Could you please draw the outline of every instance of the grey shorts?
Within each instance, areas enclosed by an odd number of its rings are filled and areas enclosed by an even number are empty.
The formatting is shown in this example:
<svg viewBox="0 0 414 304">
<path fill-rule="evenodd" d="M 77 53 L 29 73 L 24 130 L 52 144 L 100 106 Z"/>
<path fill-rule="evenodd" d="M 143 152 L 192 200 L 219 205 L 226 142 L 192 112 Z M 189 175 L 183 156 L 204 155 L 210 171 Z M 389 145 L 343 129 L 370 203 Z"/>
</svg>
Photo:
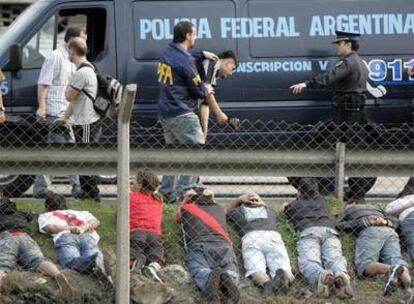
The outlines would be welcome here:
<svg viewBox="0 0 414 304">
<path fill-rule="evenodd" d="M 355 264 L 359 276 L 363 276 L 366 266 L 373 262 L 379 262 L 390 265 L 394 265 L 396 264 L 403 265 L 408 267 L 408 263 L 402 258 L 398 234 L 392 228 L 380 226 L 382 227 L 369 227 L 363 230 L 359 235 L 356 241 Z"/>
<path fill-rule="evenodd" d="M 13 232 L 5 231 L 0 234 L 0 271 L 9 272 L 13 270 L 18 265 L 26 269 L 36 270 L 40 263 L 46 260 L 38 245 L 30 236 L 23 232 Z"/>
</svg>

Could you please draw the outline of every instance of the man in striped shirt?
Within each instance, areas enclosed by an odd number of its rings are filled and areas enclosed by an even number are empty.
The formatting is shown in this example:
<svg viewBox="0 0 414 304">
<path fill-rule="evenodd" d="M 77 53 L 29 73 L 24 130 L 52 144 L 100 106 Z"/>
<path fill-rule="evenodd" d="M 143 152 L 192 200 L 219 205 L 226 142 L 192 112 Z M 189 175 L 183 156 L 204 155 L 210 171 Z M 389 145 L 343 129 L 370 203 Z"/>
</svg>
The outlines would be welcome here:
<svg viewBox="0 0 414 304">
<path fill-rule="evenodd" d="M 53 143 L 74 143 L 74 137 L 73 132 L 70 126 L 58 128 L 53 123 L 56 119 L 62 117 L 67 107 L 68 103 L 65 96 L 65 89 L 76 68 L 74 64 L 70 62 L 69 57 L 67 44 L 70 39 L 74 37 L 81 37 L 86 40 L 87 39 L 86 32 L 79 28 L 68 28 L 64 38 L 65 43 L 52 52 L 52 54 L 44 61 L 38 80 L 38 100 L 39 106 L 36 113 L 37 121 L 41 123 L 46 123 L 49 127 L 49 131 L 47 141 Z M 46 193 L 48 185 L 50 181 L 48 177 L 44 175 L 38 175 L 36 179 L 33 192 L 35 197 L 44 197 Z M 72 196 L 77 197 L 81 196 L 80 182 L 78 176 L 69 176 L 69 180 L 72 186 Z"/>
<path fill-rule="evenodd" d="M 218 79 L 224 79 L 231 77 L 238 65 L 238 61 L 235 53 L 231 50 L 227 50 L 217 55 L 219 60 L 207 59 L 199 52 L 194 52 L 193 55 L 195 57 L 197 69 L 203 82 L 207 84 L 211 84 L 215 88 Z M 215 94 L 210 94 L 205 99 L 200 101 L 199 113 L 200 115 L 200 120 L 204 136 L 207 137 L 208 129 L 208 123 L 210 110 L 214 113 L 216 120 L 219 125 L 223 125 L 228 124 L 235 129 L 240 128 L 240 122 L 238 118 L 230 117 L 222 111 L 216 99 Z"/>
</svg>

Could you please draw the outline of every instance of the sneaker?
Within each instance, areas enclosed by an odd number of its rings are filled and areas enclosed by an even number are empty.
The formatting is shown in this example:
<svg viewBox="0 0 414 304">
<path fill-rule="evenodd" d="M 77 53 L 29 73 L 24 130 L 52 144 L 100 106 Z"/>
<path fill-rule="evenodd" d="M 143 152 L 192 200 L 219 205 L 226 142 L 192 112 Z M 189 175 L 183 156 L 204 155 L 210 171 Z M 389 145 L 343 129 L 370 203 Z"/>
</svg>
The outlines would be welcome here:
<svg viewBox="0 0 414 304">
<path fill-rule="evenodd" d="M 130 271 L 140 275 L 142 274 L 142 269 L 144 268 L 145 260 L 143 259 L 134 259 L 130 267 Z"/>
<path fill-rule="evenodd" d="M 272 285 L 272 281 L 268 280 L 270 281 L 266 281 L 263 285 L 262 287 L 263 289 L 265 294 L 271 296 L 269 295 L 274 295 L 273 287 Z"/>
<path fill-rule="evenodd" d="M 146 277 L 160 283 L 164 283 L 158 275 L 157 272 L 158 271 L 162 268 L 161 267 L 158 263 L 154 262 L 153 262 L 149 264 L 149 265 L 142 268 L 142 274 Z"/>
<path fill-rule="evenodd" d="M 240 299 L 240 294 L 238 288 L 229 274 L 225 272 L 224 272 L 220 274 L 220 289 L 224 296 L 228 299 L 230 303 L 238 303 Z"/>
<path fill-rule="evenodd" d="M 206 286 L 202 293 L 204 298 L 208 301 L 212 301 L 217 299 L 219 294 L 218 293 L 220 282 L 220 271 L 216 269 L 210 272 L 206 285 Z"/>
<path fill-rule="evenodd" d="M 73 288 L 64 274 L 65 273 L 60 272 L 55 278 L 57 284 L 63 297 L 66 299 L 72 298 L 74 294 L 74 288 Z"/>
<path fill-rule="evenodd" d="M 348 298 L 352 298 L 354 295 L 354 293 L 351 285 L 350 278 L 348 274 L 344 272 L 340 272 L 335 274 L 335 285 L 339 292 L 338 294 L 339 298 L 343 299 Z"/>
<path fill-rule="evenodd" d="M 95 257 L 93 261 L 92 272 L 92 273 L 98 280 L 103 286 L 106 289 L 110 289 L 114 288 L 114 284 L 112 278 L 108 273 L 106 269 L 104 256 L 100 251 Z"/>
<path fill-rule="evenodd" d="M 317 288 L 317 294 L 320 296 L 327 298 L 330 296 L 330 290 L 333 284 L 335 279 L 332 272 L 328 270 L 322 270 L 320 274 L 318 279 Z"/>
<path fill-rule="evenodd" d="M 404 270 L 404 267 L 401 265 L 395 265 L 390 268 L 390 269 L 386 275 L 385 280 L 385 287 L 383 293 L 384 296 L 387 296 L 394 292 L 398 284 L 398 282 L 399 278 Z"/>
<path fill-rule="evenodd" d="M 289 288 L 289 282 L 288 277 L 285 271 L 281 269 L 278 269 L 275 274 L 274 278 L 272 280 L 272 288 L 275 295 L 277 295 L 281 293 L 285 294 L 288 292 Z"/>
<path fill-rule="evenodd" d="M 83 195 L 83 192 L 81 188 L 79 187 L 81 186 L 73 186 L 71 192 L 71 196 L 76 199 L 80 199 Z"/>
</svg>

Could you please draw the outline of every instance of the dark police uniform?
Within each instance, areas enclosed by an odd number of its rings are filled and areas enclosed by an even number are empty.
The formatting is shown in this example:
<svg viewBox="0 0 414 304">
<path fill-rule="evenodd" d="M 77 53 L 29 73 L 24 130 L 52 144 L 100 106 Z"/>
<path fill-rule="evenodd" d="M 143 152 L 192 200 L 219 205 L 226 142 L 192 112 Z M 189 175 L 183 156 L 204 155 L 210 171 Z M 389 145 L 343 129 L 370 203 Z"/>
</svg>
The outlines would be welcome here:
<svg viewBox="0 0 414 304">
<path fill-rule="evenodd" d="M 333 90 L 333 96 L 332 102 L 333 106 L 333 114 L 332 121 L 336 124 L 340 124 L 344 123 L 351 124 L 357 123 L 364 124 L 368 122 L 367 115 L 365 111 L 365 102 L 366 98 L 365 93 L 367 90 L 368 70 L 365 64 L 356 52 L 352 52 L 344 57 L 339 58 L 334 67 L 327 72 L 313 77 L 305 82 L 307 88 Z M 371 189 L 377 178 L 349 178 L 348 182 L 349 186 L 349 191 L 345 197 L 345 201 L 359 201 L 363 200 L 367 192 Z M 359 34 L 336 31 L 336 40 L 332 43 L 338 43 L 341 41 L 357 41 Z M 329 179 L 323 179 L 320 183 L 332 183 Z"/>
<path fill-rule="evenodd" d="M 333 90 L 333 106 L 334 112 L 333 121 L 338 124 L 343 123 L 367 123 L 367 117 L 364 110 L 366 97 L 365 93 L 367 89 L 368 73 L 367 67 L 356 52 L 352 52 L 346 56 L 340 58 L 332 69 L 326 73 L 318 75 L 305 82 L 308 87 L 314 89 L 326 89 Z"/>
</svg>

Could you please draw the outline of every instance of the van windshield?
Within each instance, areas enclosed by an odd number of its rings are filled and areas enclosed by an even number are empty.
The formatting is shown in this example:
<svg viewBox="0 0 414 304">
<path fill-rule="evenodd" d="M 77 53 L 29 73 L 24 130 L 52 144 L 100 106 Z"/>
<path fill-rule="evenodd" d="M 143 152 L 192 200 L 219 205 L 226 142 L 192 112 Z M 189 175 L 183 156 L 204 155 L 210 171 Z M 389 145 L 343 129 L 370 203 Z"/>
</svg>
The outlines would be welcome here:
<svg viewBox="0 0 414 304">
<path fill-rule="evenodd" d="M 26 30 L 32 26 L 33 19 L 40 15 L 43 11 L 46 6 L 50 4 L 50 1 L 38 1 L 30 6 L 16 19 L 2 36 L 0 36 L 0 66 L 6 63 L 8 50 L 11 44 L 15 43 L 22 33 L 22 32 Z"/>
</svg>

